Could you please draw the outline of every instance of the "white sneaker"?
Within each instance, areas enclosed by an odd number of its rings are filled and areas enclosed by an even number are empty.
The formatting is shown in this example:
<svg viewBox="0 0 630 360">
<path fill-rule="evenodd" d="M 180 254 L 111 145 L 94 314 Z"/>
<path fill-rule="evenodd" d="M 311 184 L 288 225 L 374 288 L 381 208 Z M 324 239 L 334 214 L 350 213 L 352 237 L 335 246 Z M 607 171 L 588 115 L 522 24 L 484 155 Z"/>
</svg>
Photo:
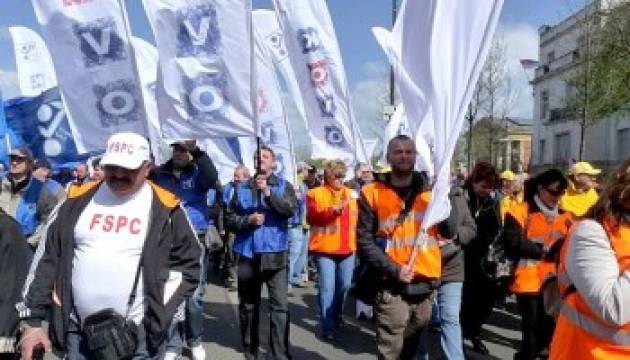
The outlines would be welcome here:
<svg viewBox="0 0 630 360">
<path fill-rule="evenodd" d="M 205 360 L 206 356 L 205 349 L 204 351 L 203 345 L 197 345 L 190 349 L 192 354 L 192 359 L 195 360 Z"/>
<path fill-rule="evenodd" d="M 164 360 L 176 360 L 178 356 L 179 355 L 173 352 L 167 352 L 164 357 Z"/>
</svg>

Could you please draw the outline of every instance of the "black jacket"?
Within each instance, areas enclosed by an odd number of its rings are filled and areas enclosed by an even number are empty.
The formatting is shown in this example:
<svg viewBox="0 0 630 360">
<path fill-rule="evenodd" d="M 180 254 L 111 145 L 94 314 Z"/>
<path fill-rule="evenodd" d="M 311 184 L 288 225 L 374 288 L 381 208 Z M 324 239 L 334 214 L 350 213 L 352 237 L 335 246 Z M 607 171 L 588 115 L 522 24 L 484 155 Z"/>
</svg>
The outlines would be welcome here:
<svg viewBox="0 0 630 360">
<path fill-rule="evenodd" d="M 18 315 L 15 305 L 19 300 L 21 293 L 22 287 L 28 271 L 29 247 L 19 225 L 15 220 L 0 209 L 0 327 L 0 353 L 13 353 L 15 346 L 15 335 L 17 327 Z"/>
<path fill-rule="evenodd" d="M 152 184 L 153 194 L 149 225 L 142 255 L 143 267 L 143 283 L 145 306 L 144 323 L 149 351 L 155 353 L 159 345 L 163 341 L 178 306 L 187 298 L 191 296 L 198 284 L 200 273 L 200 245 L 176 196 Z M 74 255 L 74 228 L 81 214 L 97 191 L 100 183 L 80 190 L 80 194 L 71 194 L 53 216 L 47 232 L 46 241 L 40 244 L 29 277 L 34 276 L 32 281 L 26 284 L 26 296 L 18 306 L 21 318 L 30 326 L 40 326 L 42 320 L 47 319 L 47 312 L 52 309 L 51 340 L 58 349 L 64 350 L 72 305 L 72 267 Z M 182 272 L 182 283 L 167 303 L 163 303 L 164 286 L 169 276 L 170 271 Z M 53 286 L 61 303 L 60 307 L 52 302 Z"/>
</svg>

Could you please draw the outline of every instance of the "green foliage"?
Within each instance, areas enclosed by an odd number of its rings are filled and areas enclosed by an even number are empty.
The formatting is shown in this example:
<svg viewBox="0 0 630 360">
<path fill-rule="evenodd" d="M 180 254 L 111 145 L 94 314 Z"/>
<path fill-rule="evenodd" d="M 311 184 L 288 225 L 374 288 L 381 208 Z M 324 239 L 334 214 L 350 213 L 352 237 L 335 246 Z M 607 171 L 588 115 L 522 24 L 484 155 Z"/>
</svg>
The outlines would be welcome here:
<svg viewBox="0 0 630 360">
<path fill-rule="evenodd" d="M 577 113 L 579 121 L 583 121 L 583 115 L 586 107 L 586 126 L 624 109 L 630 110 L 630 3 L 625 3 L 604 12 L 592 15 L 589 20 L 585 35 L 579 51 L 582 62 L 572 81 L 576 89 L 575 97 L 568 99 L 568 106 Z"/>
</svg>

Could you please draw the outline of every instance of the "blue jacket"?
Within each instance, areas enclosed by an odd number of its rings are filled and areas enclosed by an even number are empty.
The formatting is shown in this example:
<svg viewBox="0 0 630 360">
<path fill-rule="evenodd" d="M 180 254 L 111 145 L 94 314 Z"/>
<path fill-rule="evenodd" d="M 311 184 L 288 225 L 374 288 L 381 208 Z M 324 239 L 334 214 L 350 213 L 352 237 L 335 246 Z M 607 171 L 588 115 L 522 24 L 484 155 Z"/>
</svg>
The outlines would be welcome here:
<svg viewBox="0 0 630 360">
<path fill-rule="evenodd" d="M 28 238 L 35 234 L 38 226 L 46 221 L 49 215 L 62 197 L 58 194 L 64 190 L 57 186 L 57 183 L 48 181 L 43 182 L 32 176 L 27 184 L 18 192 L 18 196 L 11 196 L 12 184 L 7 180 L 3 180 L 0 201 L 0 206 L 6 209 L 15 208 L 15 213 L 8 214 L 14 217 L 19 224 L 25 237 Z M 11 206 L 8 202 L 15 204 Z"/>
<path fill-rule="evenodd" d="M 297 208 L 294 215 L 289 219 L 289 225 L 293 227 L 302 226 L 306 224 L 305 218 L 306 214 L 306 195 L 307 189 L 303 183 L 298 186 L 296 195 L 298 203 L 297 204 Z"/>
<path fill-rule="evenodd" d="M 199 232 L 203 232 L 207 230 L 209 223 L 209 219 L 207 199 L 208 191 L 216 185 L 217 181 L 217 173 L 216 169 L 206 153 L 202 151 L 201 155 L 196 156 L 191 166 L 182 170 L 179 178 L 175 177 L 172 159 L 157 169 L 153 177 L 154 182 L 171 192 L 180 198 L 184 209 L 195 231 Z"/>
<path fill-rule="evenodd" d="M 271 189 L 271 195 L 262 199 L 259 204 L 257 192 L 254 188 L 253 181 L 237 183 L 232 196 L 229 200 L 226 212 L 226 224 L 229 231 L 235 232 L 234 251 L 242 256 L 252 259 L 256 254 L 284 252 L 288 250 L 288 241 L 287 237 L 288 227 L 288 220 L 296 213 L 297 203 L 296 196 L 292 185 L 285 180 L 271 174 L 268 180 L 268 185 Z M 262 212 L 265 216 L 265 222 L 262 226 L 254 227 L 248 223 L 248 216 L 256 212 Z"/>
</svg>

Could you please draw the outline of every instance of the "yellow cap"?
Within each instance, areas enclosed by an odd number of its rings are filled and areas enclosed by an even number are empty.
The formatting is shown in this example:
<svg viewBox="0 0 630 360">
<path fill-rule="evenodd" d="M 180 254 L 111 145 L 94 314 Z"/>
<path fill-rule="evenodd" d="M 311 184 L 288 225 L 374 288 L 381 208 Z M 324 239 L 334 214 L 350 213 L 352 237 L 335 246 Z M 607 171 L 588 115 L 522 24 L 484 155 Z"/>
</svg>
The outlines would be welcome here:
<svg viewBox="0 0 630 360">
<path fill-rule="evenodd" d="M 500 178 L 503 180 L 514 181 L 516 180 L 516 176 L 515 175 L 512 171 L 508 170 L 504 170 L 500 175 Z"/>
<path fill-rule="evenodd" d="M 571 175 L 578 175 L 582 174 L 593 175 L 599 175 L 602 171 L 601 169 L 597 169 L 593 167 L 590 163 L 586 162 L 578 162 L 572 166 L 569 173 Z"/>
</svg>

